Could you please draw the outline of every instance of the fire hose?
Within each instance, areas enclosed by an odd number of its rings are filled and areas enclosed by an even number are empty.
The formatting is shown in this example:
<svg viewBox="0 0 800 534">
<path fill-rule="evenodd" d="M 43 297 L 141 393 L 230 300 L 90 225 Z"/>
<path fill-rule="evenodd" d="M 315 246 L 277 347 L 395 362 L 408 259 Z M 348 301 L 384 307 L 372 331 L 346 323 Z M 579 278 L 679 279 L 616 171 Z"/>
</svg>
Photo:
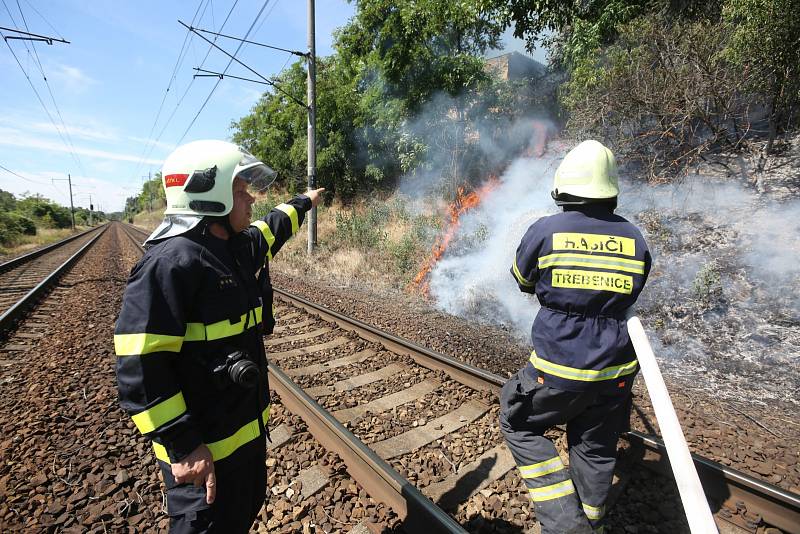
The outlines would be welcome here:
<svg viewBox="0 0 800 534">
<path fill-rule="evenodd" d="M 692 460 L 690 452 L 667 389 L 647 336 L 639 319 L 634 316 L 628 320 L 628 331 L 636 353 L 641 371 L 645 381 L 666 448 L 690 529 L 692 534 L 718 534 L 718 530 L 714 521 L 704 492 Z"/>
</svg>

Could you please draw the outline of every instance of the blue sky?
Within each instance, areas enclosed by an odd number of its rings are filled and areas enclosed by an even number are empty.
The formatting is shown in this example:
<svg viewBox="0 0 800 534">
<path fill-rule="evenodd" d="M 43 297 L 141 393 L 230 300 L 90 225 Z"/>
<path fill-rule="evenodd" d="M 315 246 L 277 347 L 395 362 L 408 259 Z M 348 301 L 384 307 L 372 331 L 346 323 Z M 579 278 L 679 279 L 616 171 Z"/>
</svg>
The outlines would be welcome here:
<svg viewBox="0 0 800 534">
<path fill-rule="evenodd" d="M 210 45 L 193 35 L 172 80 L 172 75 L 188 32 L 177 21 L 189 22 L 198 14 L 194 26 L 243 37 L 262 7 L 264 0 L 182 0 L 178 1 L 66 0 L 1 0 L 0 26 L 22 29 L 34 33 L 66 39 L 72 44 L 48 44 L 10 40 L 0 45 L 0 165 L 21 176 L 0 169 L 0 188 L 18 195 L 37 192 L 63 205 L 69 205 L 67 174 L 72 175 L 75 204 L 88 207 L 90 194 L 95 206 L 109 212 L 122 209 L 125 198 L 139 192 L 143 176 L 159 171 L 161 162 L 178 143 L 199 139 L 231 137 L 230 123 L 249 112 L 265 86 L 227 78 L 221 81 L 195 122 L 189 127 L 218 79 L 214 78 L 192 78 L 194 66 L 222 73 L 229 59 L 214 49 L 203 62 Z M 306 2 L 298 0 L 269 0 L 248 39 L 305 52 L 307 24 Z M 345 24 L 354 12 L 354 6 L 342 0 L 316 0 L 316 54 L 330 55 L 334 29 Z M 296 58 L 288 54 L 245 44 L 236 57 L 265 76 L 274 75 Z M 253 78 L 243 67 L 233 64 L 227 73 Z M 45 105 L 41 104 L 12 54 L 12 49 Z M 232 53 L 238 45 L 236 41 L 221 39 L 216 42 Z M 508 49 L 520 50 L 522 45 L 507 36 Z M 235 2 L 232 14 L 222 30 L 222 23 Z M 155 121 L 163 98 L 163 109 Z M 43 81 L 42 70 L 50 86 Z"/>
</svg>

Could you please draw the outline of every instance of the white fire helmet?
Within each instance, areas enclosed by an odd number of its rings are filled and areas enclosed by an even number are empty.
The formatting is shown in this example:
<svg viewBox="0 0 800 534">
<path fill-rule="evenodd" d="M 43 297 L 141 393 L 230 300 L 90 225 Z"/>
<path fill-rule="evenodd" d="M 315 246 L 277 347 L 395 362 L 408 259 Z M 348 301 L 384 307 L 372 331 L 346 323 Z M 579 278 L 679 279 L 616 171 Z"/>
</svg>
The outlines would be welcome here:
<svg viewBox="0 0 800 534">
<path fill-rule="evenodd" d="M 553 184 L 552 197 L 557 201 L 566 197 L 565 196 L 599 200 L 616 198 L 619 193 L 617 167 L 613 153 L 600 142 L 593 140 L 588 140 L 581 143 L 567 153 L 556 171 Z"/>
<path fill-rule="evenodd" d="M 162 170 L 162 182 L 165 189 L 166 205 L 165 216 L 175 215 L 186 216 L 225 216 L 231 211 L 233 204 L 232 180 L 237 176 L 248 183 L 251 192 L 262 191 L 271 184 L 276 175 L 274 171 L 243 148 L 229 142 L 214 140 L 199 140 L 180 146 L 166 158 Z"/>
</svg>

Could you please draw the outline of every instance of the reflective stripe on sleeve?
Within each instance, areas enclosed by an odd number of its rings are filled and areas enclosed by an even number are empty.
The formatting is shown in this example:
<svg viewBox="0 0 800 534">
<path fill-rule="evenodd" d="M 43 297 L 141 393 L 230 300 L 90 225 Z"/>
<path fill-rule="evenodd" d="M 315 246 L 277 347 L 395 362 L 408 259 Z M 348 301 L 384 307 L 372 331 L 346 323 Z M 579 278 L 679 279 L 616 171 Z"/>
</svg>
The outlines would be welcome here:
<svg viewBox="0 0 800 534">
<path fill-rule="evenodd" d="M 513 272 L 519 284 L 523 286 L 529 287 L 533 287 L 535 284 L 532 282 L 530 282 L 522 276 L 518 268 L 517 263 L 515 258 L 513 265 Z"/>
<path fill-rule="evenodd" d="M 634 373 L 637 369 L 638 365 L 638 360 L 634 360 L 618 366 L 613 366 L 598 370 L 589 370 L 570 367 L 561 365 L 542 359 L 533 351 L 529 360 L 537 370 L 565 379 L 589 382 L 595 382 L 614 379 Z"/>
<path fill-rule="evenodd" d="M 212 443 L 206 444 L 211 453 L 213 461 L 219 461 L 231 455 L 239 448 L 257 438 L 260 434 L 258 420 L 254 419 L 240 428 L 231 436 Z M 167 464 L 171 463 L 165 447 L 158 443 L 154 442 L 153 446 L 156 457 Z M 268 422 L 270 413 L 270 405 L 268 405 L 262 413 L 262 420 L 265 426 Z"/>
<path fill-rule="evenodd" d="M 188 323 L 185 337 L 185 341 L 210 341 L 233 336 L 240 334 L 246 329 L 244 327 L 247 321 L 248 329 L 261 323 L 263 312 L 262 306 L 259 306 L 240 316 L 240 321 L 232 325 L 229 320 L 225 320 L 206 325 L 202 323 Z"/>
<path fill-rule="evenodd" d="M 268 247 L 267 257 L 269 261 L 272 259 L 272 255 L 271 248 L 275 241 L 275 237 L 272 232 L 267 223 L 262 220 L 258 220 L 251 223 L 251 226 L 254 226 L 260 230 L 267 243 Z"/>
<path fill-rule="evenodd" d="M 295 207 L 288 204 L 282 203 L 274 208 L 285 213 L 289 216 L 291 220 L 292 230 L 292 236 L 299 230 L 299 221 L 298 214 Z"/>
<path fill-rule="evenodd" d="M 157 404 L 150 408 L 132 416 L 132 419 L 141 433 L 144 434 L 151 432 L 157 428 L 183 414 L 186 410 L 186 405 L 182 392 L 178 392 L 177 394 L 164 401 Z"/>
<path fill-rule="evenodd" d="M 565 468 L 563 463 L 558 456 L 542 462 L 524 466 L 520 466 L 519 470 L 522 477 L 527 479 L 539 477 L 562 470 Z"/>
<path fill-rule="evenodd" d="M 529 488 L 529 495 L 531 500 L 535 502 L 539 502 L 551 500 L 565 496 L 574 493 L 575 491 L 573 484 L 571 480 L 567 480 L 565 481 L 539 488 Z"/>
<path fill-rule="evenodd" d="M 143 333 L 135 333 L 131 334 L 119 334 L 114 336 L 115 351 L 117 356 L 144 355 L 150 353 L 163 351 L 168 352 L 180 352 L 184 338 L 183 336 L 178 336 Z"/>
<path fill-rule="evenodd" d="M 588 519 L 594 521 L 598 520 L 602 518 L 604 514 L 604 506 L 596 507 L 583 503 L 582 502 L 582 507 L 584 512 Z"/>
<path fill-rule="evenodd" d="M 627 272 L 638 274 L 644 274 L 645 265 L 644 261 L 605 256 L 581 254 L 559 253 L 540 257 L 538 260 L 538 268 L 544 268 L 558 266 L 574 266 L 595 268 Z"/>
</svg>

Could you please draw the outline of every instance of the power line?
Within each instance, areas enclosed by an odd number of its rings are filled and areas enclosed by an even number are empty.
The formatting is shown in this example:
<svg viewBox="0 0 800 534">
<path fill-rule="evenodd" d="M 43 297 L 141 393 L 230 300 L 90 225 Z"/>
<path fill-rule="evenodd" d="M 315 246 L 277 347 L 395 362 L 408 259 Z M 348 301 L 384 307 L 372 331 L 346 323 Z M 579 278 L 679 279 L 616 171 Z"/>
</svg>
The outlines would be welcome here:
<svg viewBox="0 0 800 534">
<path fill-rule="evenodd" d="M 187 95 L 194 82 L 194 78 L 191 78 L 184 92 L 179 99 L 175 107 L 160 131 L 158 135 L 149 146 L 149 151 L 146 146 L 145 153 L 137 165 L 135 173 L 138 173 L 142 162 L 149 157 L 156 144 L 161 138 Z M 224 28 L 228 21 L 239 0 L 235 0 L 228 12 L 220 28 L 220 30 Z M 200 66 L 202 66 L 213 48 L 210 45 Z M 186 32 L 188 37 L 190 32 Z"/>
<path fill-rule="evenodd" d="M 47 42 L 50 46 L 55 41 L 70 44 L 70 42 L 62 39 L 27 32 L 12 28 L 0 27 L 0 30 L 3 30 L 18 33 L 29 37 L 13 36 L 4 36 L 4 40 L 16 40 L 42 41 Z"/>
<path fill-rule="evenodd" d="M 71 135 L 61 113 L 48 80 L 45 74 L 44 70 L 34 43 L 32 41 L 31 46 L 34 52 L 34 56 L 38 65 L 47 89 L 65 132 L 69 144 L 73 151 L 75 150 L 74 144 L 72 140 Z M 20 5 L 19 0 L 16 0 L 17 5 L 26 30 L 29 30 L 25 17 Z M 88 175 L 88 174 L 82 164 L 82 160 L 78 156 L 78 165 L 84 175 Z M 6 8 L 8 10 L 7 5 Z"/>
<path fill-rule="evenodd" d="M 250 67 L 220 47 L 213 43 L 210 44 L 224 53 L 234 61 L 259 77 L 264 81 L 255 83 L 264 83 L 273 87 L 285 95 L 293 101 L 302 107 L 307 107 L 307 105 L 303 103 L 298 99 L 286 91 L 273 81 L 260 74 Z M 212 73 L 217 75 L 220 81 L 226 75 L 224 71 L 223 73 Z M 197 29 L 193 28 L 188 28 L 193 32 L 197 33 Z M 206 38 L 198 33 L 198 36 L 209 42 Z M 250 41 L 241 40 L 242 43 Z M 179 22 L 185 26 L 183 22 L 179 21 Z M 234 76 L 230 76 L 228 77 L 237 78 Z M 250 82 L 255 80 L 246 80 Z"/>
<path fill-rule="evenodd" d="M 26 177 L 5 167 L 1 165 L 0 164 L 0 169 L 1 169 L 11 174 L 29 182 L 34 183 L 40 185 L 48 185 L 48 184 L 44 182 L 40 182 Z"/>
<path fill-rule="evenodd" d="M 146 138 L 149 140 L 154 132 L 156 125 L 163 109 L 163 107 L 169 92 L 174 81 L 180 64 L 185 56 L 184 53 L 187 49 L 186 45 L 191 37 L 191 32 L 187 31 L 174 67 L 169 79 L 168 84 L 152 125 L 150 130 Z M 195 20 L 205 0 L 201 0 L 197 8 L 193 17 L 193 20 Z M 147 151 L 148 145 L 146 145 L 143 151 L 143 154 Z"/>
<path fill-rule="evenodd" d="M 63 37 L 53 25 L 49 23 L 49 22 L 28 0 L 24 0 L 25 2 L 52 30 L 63 39 Z"/>
<path fill-rule="evenodd" d="M 28 74 L 25 70 L 16 54 L 8 43 L 8 42 L 4 40 L 11 53 L 20 69 L 23 73 L 30 86 L 44 110 L 50 121 L 53 125 L 61 140 L 72 156 L 76 164 L 82 169 L 83 168 L 74 151 L 74 147 L 70 147 L 62 134 L 60 129 L 53 118 L 31 80 Z"/>
<path fill-rule="evenodd" d="M 181 137 L 176 144 L 179 145 L 183 140 L 209 101 L 221 81 L 219 78 L 216 83 L 188 126 Z M 254 19 L 244 37 L 245 40 L 248 37 L 269 3 L 271 0 L 265 0 L 265 1 L 257 15 Z M 240 42 L 230 61 L 223 72 L 225 74 L 235 58 L 235 57 L 241 49 L 244 43 Z M 216 47 L 216 45 L 204 37 L 200 36 L 205 40 Z M 178 21 L 183 25 L 185 26 L 184 22 Z"/>
<path fill-rule="evenodd" d="M 305 57 L 309 54 L 297 51 L 274 46 L 245 39 L 241 39 L 236 37 L 199 28 L 189 28 L 190 30 L 194 30 L 199 32 L 206 33 L 246 43 L 281 51 L 289 53 L 298 56 Z"/>
</svg>

